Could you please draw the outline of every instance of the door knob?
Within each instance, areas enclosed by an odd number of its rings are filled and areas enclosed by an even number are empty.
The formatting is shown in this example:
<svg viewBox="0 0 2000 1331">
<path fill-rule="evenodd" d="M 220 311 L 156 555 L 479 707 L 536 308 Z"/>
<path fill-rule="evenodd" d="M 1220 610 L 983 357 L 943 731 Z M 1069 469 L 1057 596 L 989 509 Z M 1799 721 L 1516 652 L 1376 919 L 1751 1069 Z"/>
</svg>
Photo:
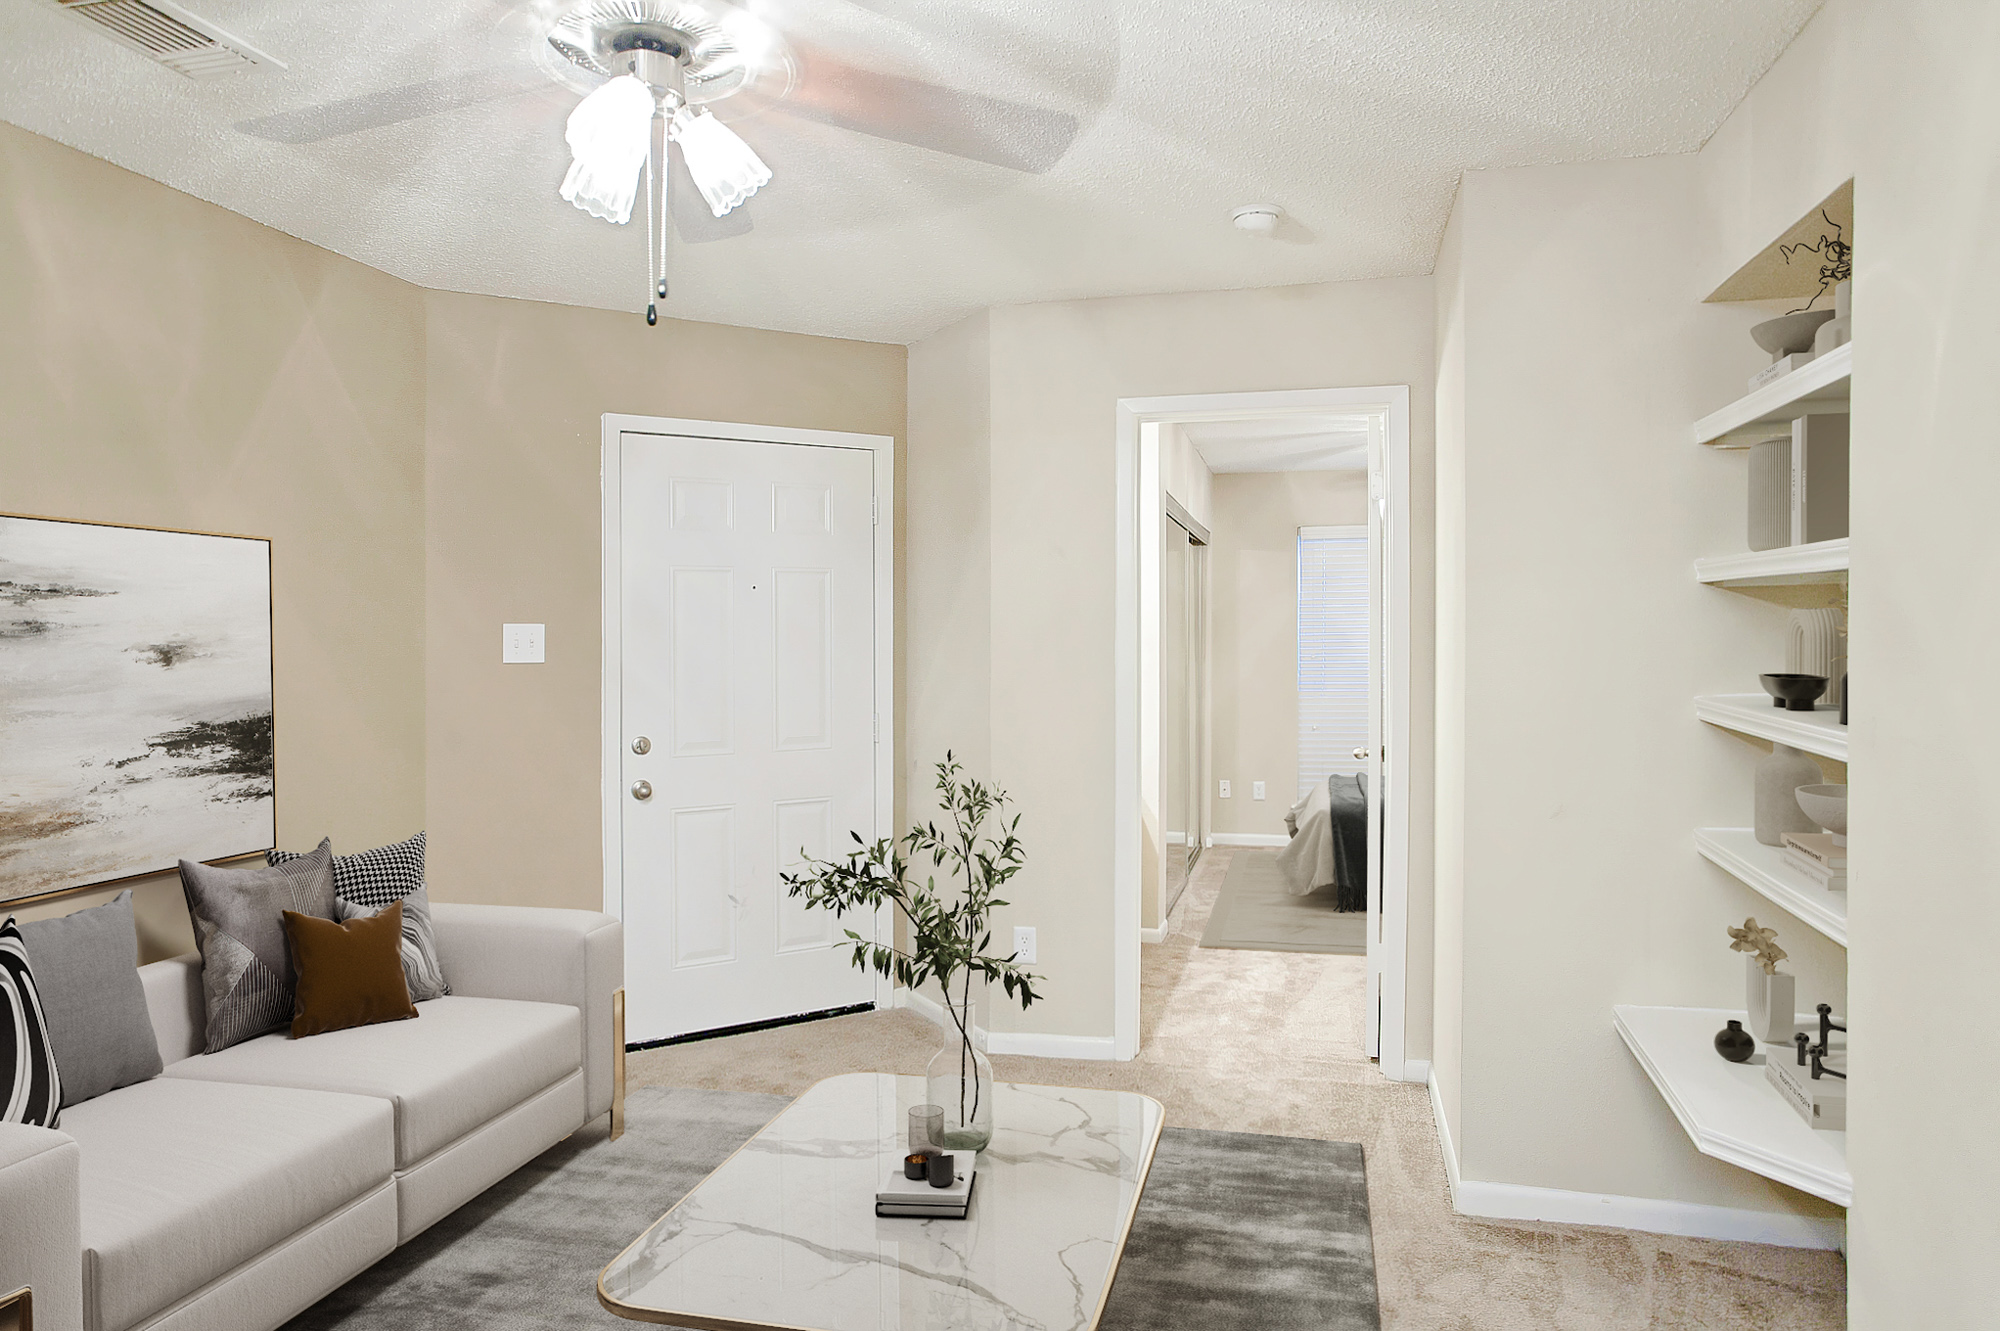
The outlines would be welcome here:
<svg viewBox="0 0 2000 1331">
<path fill-rule="evenodd" d="M 634 782 L 631 788 L 632 794 L 635 799 L 643 801 L 649 799 L 653 792 L 650 783 L 644 780 L 639 780 Z"/>
<path fill-rule="evenodd" d="M 640 756 L 649 753 L 651 746 L 650 739 L 645 736 L 640 736 L 633 739 L 630 746 L 632 752 Z"/>
<path fill-rule="evenodd" d="M 1370 756 L 1370 750 L 1365 747 L 1357 747 L 1352 752 L 1353 758 L 1358 761 L 1367 761 Z"/>
</svg>

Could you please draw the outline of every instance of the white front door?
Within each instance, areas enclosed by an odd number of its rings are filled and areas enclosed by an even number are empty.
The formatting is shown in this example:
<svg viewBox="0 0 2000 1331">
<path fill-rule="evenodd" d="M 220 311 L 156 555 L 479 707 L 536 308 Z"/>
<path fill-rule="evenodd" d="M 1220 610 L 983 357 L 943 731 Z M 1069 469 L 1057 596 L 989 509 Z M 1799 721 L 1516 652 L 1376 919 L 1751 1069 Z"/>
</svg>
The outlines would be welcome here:
<svg viewBox="0 0 2000 1331">
<path fill-rule="evenodd" d="M 627 1041 L 638 1043 L 866 1004 L 874 998 L 874 978 L 851 967 L 849 948 L 833 946 L 847 926 L 873 938 L 873 916 L 840 920 L 788 897 L 778 875 L 797 866 L 801 850 L 821 858 L 876 834 L 875 455 L 863 449 L 634 433 L 620 435 L 618 466 L 622 905 L 626 934 Z"/>
</svg>

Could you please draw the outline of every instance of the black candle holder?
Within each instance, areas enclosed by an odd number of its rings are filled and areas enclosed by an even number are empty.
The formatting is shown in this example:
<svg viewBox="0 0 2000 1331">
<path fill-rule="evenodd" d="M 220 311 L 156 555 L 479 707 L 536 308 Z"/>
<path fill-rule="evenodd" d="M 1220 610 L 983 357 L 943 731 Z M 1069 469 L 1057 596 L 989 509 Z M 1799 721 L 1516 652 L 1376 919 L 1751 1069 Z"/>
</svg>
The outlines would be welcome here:
<svg viewBox="0 0 2000 1331">
<path fill-rule="evenodd" d="M 1817 1080 L 1825 1077 L 1846 1080 L 1846 1073 L 1824 1066 L 1824 1059 L 1830 1054 L 1830 1033 L 1834 1031 L 1847 1032 L 1845 1025 L 1831 1022 L 1831 1005 L 1822 1002 L 1815 1007 L 1819 1017 L 1820 1035 L 1817 1043 L 1811 1042 L 1811 1037 L 1806 1032 L 1796 1032 L 1793 1038 L 1797 1051 L 1798 1066 L 1810 1066 L 1812 1080 Z"/>
</svg>

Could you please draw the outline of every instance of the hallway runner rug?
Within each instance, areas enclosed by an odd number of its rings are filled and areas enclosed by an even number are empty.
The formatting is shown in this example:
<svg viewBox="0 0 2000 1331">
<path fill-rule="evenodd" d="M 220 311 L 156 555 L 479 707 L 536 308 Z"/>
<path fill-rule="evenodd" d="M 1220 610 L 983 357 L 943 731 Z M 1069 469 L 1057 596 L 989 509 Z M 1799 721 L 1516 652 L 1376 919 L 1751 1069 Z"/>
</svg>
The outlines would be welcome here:
<svg viewBox="0 0 2000 1331">
<path fill-rule="evenodd" d="M 1366 955 L 1366 911 L 1342 912 L 1333 909 L 1334 893 L 1330 887 L 1301 898 L 1287 893 L 1274 848 L 1235 849 L 1199 944 L 1203 947 L 1358 955 Z"/>
</svg>

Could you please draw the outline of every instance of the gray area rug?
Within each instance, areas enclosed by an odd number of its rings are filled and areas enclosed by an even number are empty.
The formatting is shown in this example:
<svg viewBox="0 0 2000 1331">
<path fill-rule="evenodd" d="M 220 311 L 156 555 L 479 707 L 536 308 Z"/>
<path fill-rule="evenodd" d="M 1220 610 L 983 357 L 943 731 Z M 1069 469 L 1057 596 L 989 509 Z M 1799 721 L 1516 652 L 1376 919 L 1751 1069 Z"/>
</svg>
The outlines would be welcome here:
<svg viewBox="0 0 2000 1331">
<path fill-rule="evenodd" d="M 287 1331 L 541 1331 L 545 1328 L 633 1328 L 596 1303 L 597 1272 L 788 1103 L 782 1096 L 646 1087 L 628 1096 L 626 1135 L 612 1143 L 600 1118 L 289 1322 Z M 1372 1331 L 1379 1326 L 1362 1148 L 1355 1144 L 1169 1128 L 1165 1130 L 1100 1328 L 1109 1331 Z"/>
<path fill-rule="evenodd" d="M 1366 911 L 1341 912 L 1334 909 L 1334 889 L 1327 888 L 1299 898 L 1286 892 L 1275 849 L 1256 848 L 1235 850 L 1200 942 L 1202 947 L 1358 955 L 1366 955 Z"/>
</svg>

